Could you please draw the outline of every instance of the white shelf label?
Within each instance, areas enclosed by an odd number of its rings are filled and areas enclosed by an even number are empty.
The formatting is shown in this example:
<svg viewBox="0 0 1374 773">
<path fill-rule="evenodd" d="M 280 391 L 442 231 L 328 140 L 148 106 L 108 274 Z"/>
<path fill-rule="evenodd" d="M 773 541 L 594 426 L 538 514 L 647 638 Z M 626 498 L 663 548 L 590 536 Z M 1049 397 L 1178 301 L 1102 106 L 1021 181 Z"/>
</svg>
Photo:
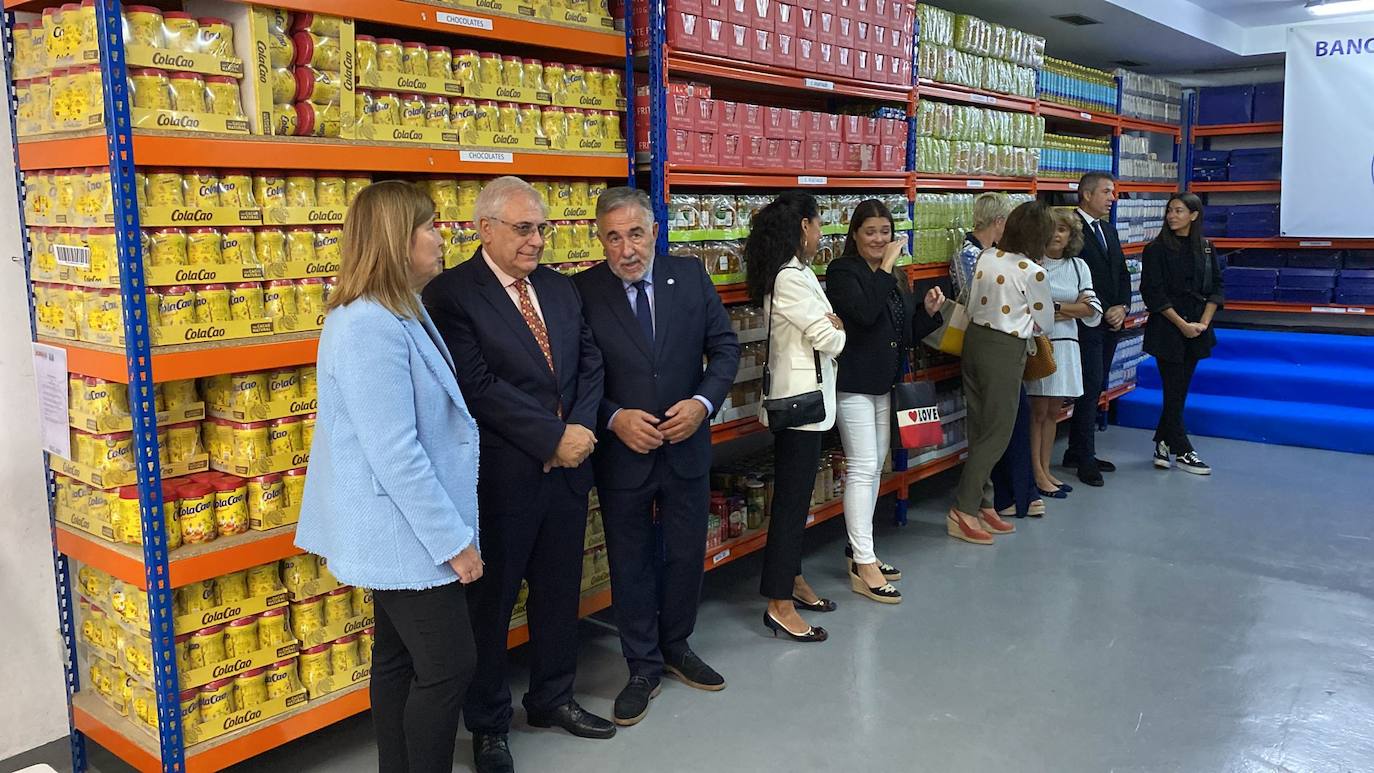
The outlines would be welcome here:
<svg viewBox="0 0 1374 773">
<path fill-rule="evenodd" d="M 86 269 L 90 268 L 90 247 L 83 247 L 67 245 L 53 245 L 55 258 L 58 264 Z"/>
<path fill-rule="evenodd" d="M 998 101 L 996 98 L 991 96 L 978 94 L 970 95 L 970 101 L 983 104 L 992 105 L 996 105 Z"/>
<path fill-rule="evenodd" d="M 798 176 L 797 181 L 797 185 L 814 186 L 828 185 L 828 177 L 824 176 Z"/>
<path fill-rule="evenodd" d="M 435 19 L 441 23 L 472 29 L 478 29 L 488 31 L 493 31 L 493 19 L 484 18 L 446 12 L 438 12 Z"/>
<path fill-rule="evenodd" d="M 968 451 L 964 451 L 960 453 L 958 458 L 960 462 L 967 460 L 969 455 Z"/>
<path fill-rule="evenodd" d="M 509 164 L 513 163 L 514 157 L 512 152 L 474 150 L 460 150 L 460 160 L 468 162 Z"/>
<path fill-rule="evenodd" d="M 966 180 L 966 187 L 973 189 L 980 189 L 985 187 L 985 181 L 981 180 L 971 180 Z"/>
<path fill-rule="evenodd" d="M 816 520 L 815 514 L 808 514 L 805 524 L 808 526 L 812 525 Z"/>
<path fill-rule="evenodd" d="M 716 565 L 728 558 L 731 554 L 731 550 L 727 548 L 712 556 L 712 564 Z"/>
<path fill-rule="evenodd" d="M 1342 314 L 1351 313 L 1353 310 L 1342 307 L 1313 306 L 1309 308 L 1311 313 L 1334 314 Z"/>
<path fill-rule="evenodd" d="M 66 350 L 59 347 L 33 343 L 35 381 L 39 405 L 40 437 L 44 450 L 70 460 L 71 452 L 69 421 L 69 403 L 68 374 Z"/>
<path fill-rule="evenodd" d="M 804 78 L 804 85 L 809 88 L 833 91 L 836 85 L 831 81 L 812 78 Z"/>
<path fill-rule="evenodd" d="M 1075 191 L 1079 190 L 1079 182 L 1071 182 L 1067 184 L 1070 191 Z"/>
<path fill-rule="evenodd" d="M 1305 240 L 1299 242 L 1299 247 L 1332 247 L 1332 241 L 1328 240 Z"/>
<path fill-rule="evenodd" d="M 1079 115 L 1083 120 L 1087 121 L 1091 121 L 1093 117 L 1089 112 L 1080 111 Z"/>
</svg>

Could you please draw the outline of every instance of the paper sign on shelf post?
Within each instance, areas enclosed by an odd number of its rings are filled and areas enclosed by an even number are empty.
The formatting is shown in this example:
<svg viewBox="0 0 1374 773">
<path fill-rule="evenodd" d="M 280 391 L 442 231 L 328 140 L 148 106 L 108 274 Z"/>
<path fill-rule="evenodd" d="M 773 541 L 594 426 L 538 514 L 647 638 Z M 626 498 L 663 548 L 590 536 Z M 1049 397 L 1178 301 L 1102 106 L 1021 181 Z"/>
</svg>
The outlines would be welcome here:
<svg viewBox="0 0 1374 773">
<path fill-rule="evenodd" d="M 66 350 L 59 347 L 33 343 L 34 367 L 38 398 L 41 439 L 44 450 L 64 458 L 71 458 L 69 419 L 69 394 Z"/>
</svg>

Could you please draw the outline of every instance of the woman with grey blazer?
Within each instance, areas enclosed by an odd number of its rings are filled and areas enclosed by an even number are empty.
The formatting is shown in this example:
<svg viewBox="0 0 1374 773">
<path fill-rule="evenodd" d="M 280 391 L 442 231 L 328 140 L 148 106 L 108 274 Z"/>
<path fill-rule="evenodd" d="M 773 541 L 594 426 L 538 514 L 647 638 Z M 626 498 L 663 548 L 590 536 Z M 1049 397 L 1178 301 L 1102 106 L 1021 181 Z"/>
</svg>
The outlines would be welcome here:
<svg viewBox="0 0 1374 773">
<path fill-rule="evenodd" d="M 442 270 L 442 239 L 434 227 L 434 206 L 427 195 L 409 182 L 389 181 L 368 186 L 352 204 L 345 219 L 339 284 L 331 296 L 318 354 L 318 419 L 295 544 L 323 557 L 341 582 L 373 589 L 376 624 L 370 695 L 382 773 L 448 773 L 452 768 L 459 714 L 476 659 L 464 587 L 481 576 L 476 488 L 478 431 L 458 387 L 450 355 L 420 302 L 418 291 Z"/>
</svg>

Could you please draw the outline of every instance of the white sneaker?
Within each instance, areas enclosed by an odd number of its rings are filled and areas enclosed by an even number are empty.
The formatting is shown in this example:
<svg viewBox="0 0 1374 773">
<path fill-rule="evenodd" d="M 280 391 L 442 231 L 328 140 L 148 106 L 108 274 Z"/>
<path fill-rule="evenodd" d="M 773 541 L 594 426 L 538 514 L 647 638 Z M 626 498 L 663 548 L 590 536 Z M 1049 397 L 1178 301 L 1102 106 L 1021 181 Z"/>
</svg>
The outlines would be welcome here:
<svg viewBox="0 0 1374 773">
<path fill-rule="evenodd" d="M 1177 463 L 1179 468 L 1190 473 L 1200 475 L 1210 475 L 1212 471 L 1210 467 L 1194 452 L 1191 451 L 1177 457 Z"/>
<path fill-rule="evenodd" d="M 1164 441 L 1156 441 L 1153 462 L 1155 468 L 1164 469 L 1170 469 L 1172 465 L 1169 447 Z"/>
</svg>

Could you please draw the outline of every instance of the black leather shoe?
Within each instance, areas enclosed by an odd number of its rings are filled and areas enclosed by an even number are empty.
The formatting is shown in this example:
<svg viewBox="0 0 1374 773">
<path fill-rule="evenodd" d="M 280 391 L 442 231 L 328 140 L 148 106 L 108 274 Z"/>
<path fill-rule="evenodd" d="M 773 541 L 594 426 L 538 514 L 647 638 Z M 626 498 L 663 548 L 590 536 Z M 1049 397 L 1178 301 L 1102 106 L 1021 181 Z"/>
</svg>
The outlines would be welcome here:
<svg viewBox="0 0 1374 773">
<path fill-rule="evenodd" d="M 632 726 L 641 721 L 648 713 L 650 701 L 661 693 L 660 680 L 639 676 L 631 676 L 627 684 L 615 699 L 613 721 L 618 726 Z"/>
<path fill-rule="evenodd" d="M 514 773 L 513 760 L 509 750 L 508 734 L 489 734 L 473 733 L 474 762 L 477 773 Z"/>
<path fill-rule="evenodd" d="M 1067 451 L 1062 460 L 1061 466 L 1068 468 L 1081 469 L 1083 465 L 1080 465 L 1076 454 L 1071 455 Z M 1113 463 L 1099 458 L 1096 465 L 1099 472 L 1115 472 L 1117 468 Z"/>
<path fill-rule="evenodd" d="M 584 710 L 574 699 L 547 713 L 526 712 L 530 726 L 542 728 L 558 727 L 578 737 L 596 739 L 607 739 L 615 736 L 615 725 L 609 721 Z"/>
<path fill-rule="evenodd" d="M 1114 464 L 1108 461 L 1098 458 L 1097 460 L 1097 467 L 1100 472 L 1115 472 L 1117 468 Z"/>
<path fill-rule="evenodd" d="M 678 658 L 665 662 L 665 672 L 687 685 L 694 688 L 709 691 L 720 691 L 726 687 L 726 683 L 722 676 L 704 662 L 692 651 L 688 649 Z"/>
<path fill-rule="evenodd" d="M 1077 475 L 1080 480 L 1086 485 L 1093 487 L 1102 487 L 1105 483 L 1103 476 L 1098 470 L 1091 468 L 1079 468 Z"/>
</svg>

